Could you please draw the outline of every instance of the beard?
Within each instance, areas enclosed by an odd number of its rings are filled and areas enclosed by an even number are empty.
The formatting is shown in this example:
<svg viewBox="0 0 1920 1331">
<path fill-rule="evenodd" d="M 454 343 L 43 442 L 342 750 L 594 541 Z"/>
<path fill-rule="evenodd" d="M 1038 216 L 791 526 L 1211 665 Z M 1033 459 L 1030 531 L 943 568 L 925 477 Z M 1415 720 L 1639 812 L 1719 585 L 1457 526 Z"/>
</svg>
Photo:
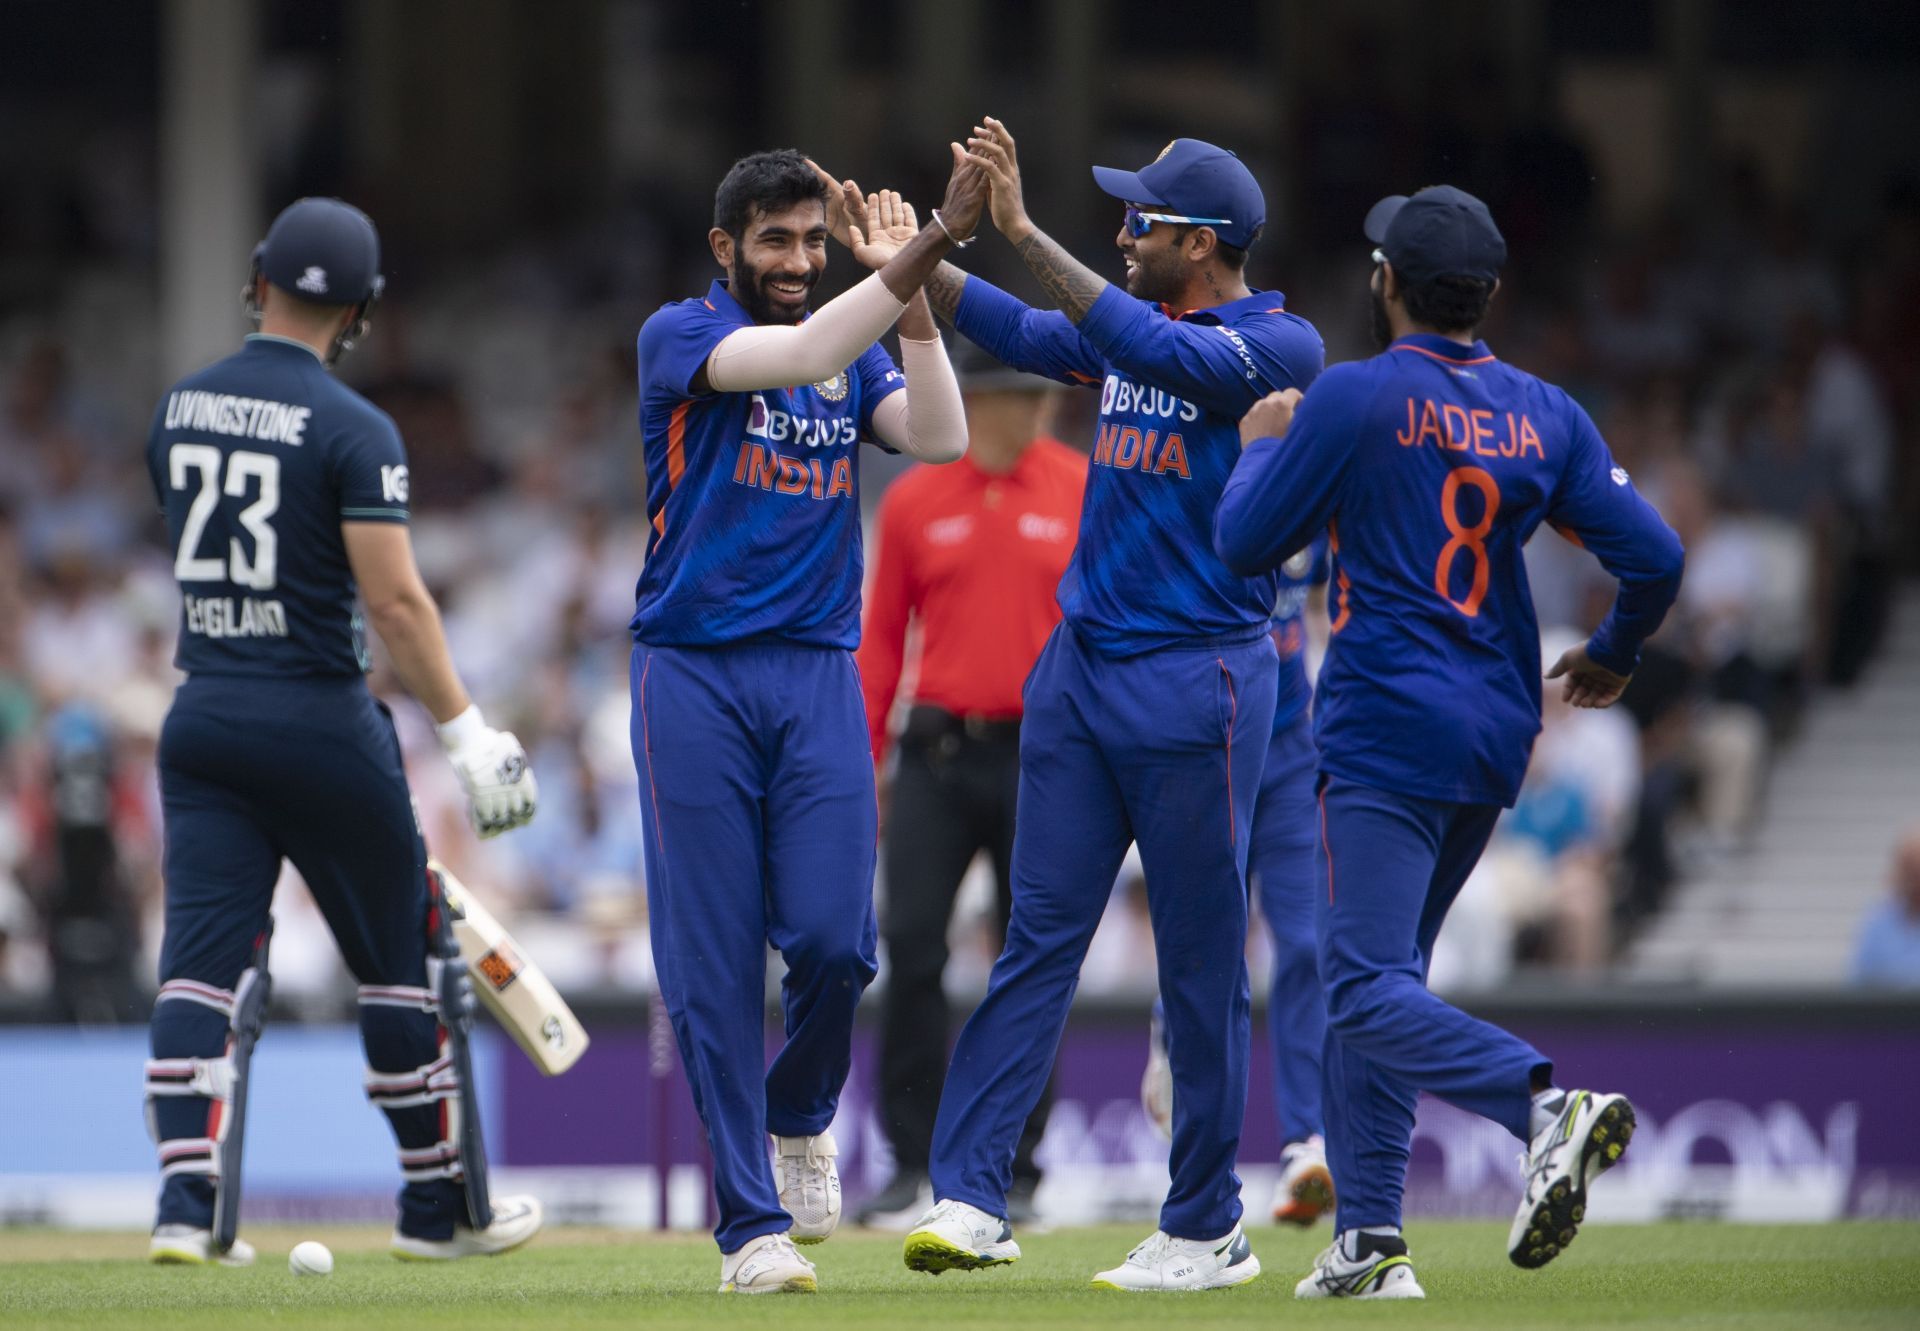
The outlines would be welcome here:
<svg viewBox="0 0 1920 1331">
<path fill-rule="evenodd" d="M 1176 251 L 1169 249 L 1145 254 L 1135 249 L 1136 268 L 1127 276 L 1126 289 L 1131 296 L 1154 303 L 1170 304 L 1179 300 L 1185 292 L 1185 263 Z"/>
<path fill-rule="evenodd" d="M 756 323 L 794 325 L 799 323 L 808 311 L 811 294 L 820 274 L 811 268 L 799 279 L 806 286 L 801 302 L 796 306 L 777 303 L 768 286 L 774 275 L 750 268 L 737 253 L 729 270 L 730 291 L 746 309 Z M 790 275 L 780 274 L 782 280 L 791 280 Z"/>
<path fill-rule="evenodd" d="M 1390 346 L 1394 339 L 1384 296 L 1375 284 L 1369 286 L 1368 326 L 1370 337 L 1377 351 L 1384 352 Z"/>
</svg>

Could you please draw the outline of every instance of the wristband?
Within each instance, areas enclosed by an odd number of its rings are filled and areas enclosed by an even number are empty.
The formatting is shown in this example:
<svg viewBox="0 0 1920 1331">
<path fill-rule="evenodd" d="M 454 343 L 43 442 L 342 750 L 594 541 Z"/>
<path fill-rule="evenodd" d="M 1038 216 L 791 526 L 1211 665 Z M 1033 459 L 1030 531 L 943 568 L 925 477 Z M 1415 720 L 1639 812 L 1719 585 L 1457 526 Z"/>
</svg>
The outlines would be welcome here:
<svg viewBox="0 0 1920 1331">
<path fill-rule="evenodd" d="M 444 750 L 450 754 L 476 741 L 487 732 L 488 728 L 477 704 L 470 704 L 467 709 L 445 723 L 436 727 L 438 736 Z"/>
<path fill-rule="evenodd" d="M 931 209 L 932 218 L 956 249 L 969 247 L 978 236 L 970 236 L 963 240 L 955 237 L 941 216 L 939 209 Z"/>
</svg>

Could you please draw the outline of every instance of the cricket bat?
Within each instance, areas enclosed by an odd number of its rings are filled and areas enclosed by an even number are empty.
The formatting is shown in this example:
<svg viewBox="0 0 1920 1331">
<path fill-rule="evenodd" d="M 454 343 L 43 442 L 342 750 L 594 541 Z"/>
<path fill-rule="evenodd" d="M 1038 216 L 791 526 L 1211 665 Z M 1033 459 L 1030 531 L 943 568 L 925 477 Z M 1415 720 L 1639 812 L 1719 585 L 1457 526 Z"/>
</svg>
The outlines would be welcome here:
<svg viewBox="0 0 1920 1331">
<path fill-rule="evenodd" d="M 527 959 L 495 917 L 440 862 L 429 860 L 429 869 L 437 876 L 450 913 L 454 937 L 480 1001 L 545 1075 L 557 1076 L 573 1066 L 590 1044 L 587 1033 L 552 983 Z"/>
</svg>

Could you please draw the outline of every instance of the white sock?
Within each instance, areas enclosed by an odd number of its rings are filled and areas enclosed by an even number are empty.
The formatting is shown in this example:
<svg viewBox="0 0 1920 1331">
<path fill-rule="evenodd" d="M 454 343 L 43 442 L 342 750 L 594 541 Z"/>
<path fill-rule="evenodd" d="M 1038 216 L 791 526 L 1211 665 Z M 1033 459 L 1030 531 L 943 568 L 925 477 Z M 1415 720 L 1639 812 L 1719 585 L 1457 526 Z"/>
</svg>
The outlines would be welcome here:
<svg viewBox="0 0 1920 1331">
<path fill-rule="evenodd" d="M 1557 1120 L 1565 1108 L 1566 1092 L 1558 1087 L 1550 1087 L 1532 1096 L 1529 1120 L 1529 1137 L 1536 1137 Z"/>
<path fill-rule="evenodd" d="M 1341 1232 L 1340 1240 L 1342 1254 L 1349 1260 L 1359 1260 L 1359 1236 L 1364 1235 L 1380 1237 L 1398 1237 L 1402 1230 L 1396 1226 L 1369 1226 Z"/>
</svg>

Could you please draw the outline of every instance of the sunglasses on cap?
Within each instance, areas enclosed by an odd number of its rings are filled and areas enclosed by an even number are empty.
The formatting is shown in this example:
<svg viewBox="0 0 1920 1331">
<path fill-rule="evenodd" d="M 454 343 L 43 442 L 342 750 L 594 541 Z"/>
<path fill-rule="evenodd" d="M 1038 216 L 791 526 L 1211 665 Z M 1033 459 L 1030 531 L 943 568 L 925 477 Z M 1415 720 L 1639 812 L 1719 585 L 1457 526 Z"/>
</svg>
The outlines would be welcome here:
<svg viewBox="0 0 1920 1331">
<path fill-rule="evenodd" d="M 1127 205 L 1124 214 L 1125 227 L 1129 234 L 1136 238 L 1145 237 L 1155 223 L 1222 226 L 1231 224 L 1231 219 L 1182 216 L 1173 214 L 1144 211 L 1132 205 Z"/>
</svg>

